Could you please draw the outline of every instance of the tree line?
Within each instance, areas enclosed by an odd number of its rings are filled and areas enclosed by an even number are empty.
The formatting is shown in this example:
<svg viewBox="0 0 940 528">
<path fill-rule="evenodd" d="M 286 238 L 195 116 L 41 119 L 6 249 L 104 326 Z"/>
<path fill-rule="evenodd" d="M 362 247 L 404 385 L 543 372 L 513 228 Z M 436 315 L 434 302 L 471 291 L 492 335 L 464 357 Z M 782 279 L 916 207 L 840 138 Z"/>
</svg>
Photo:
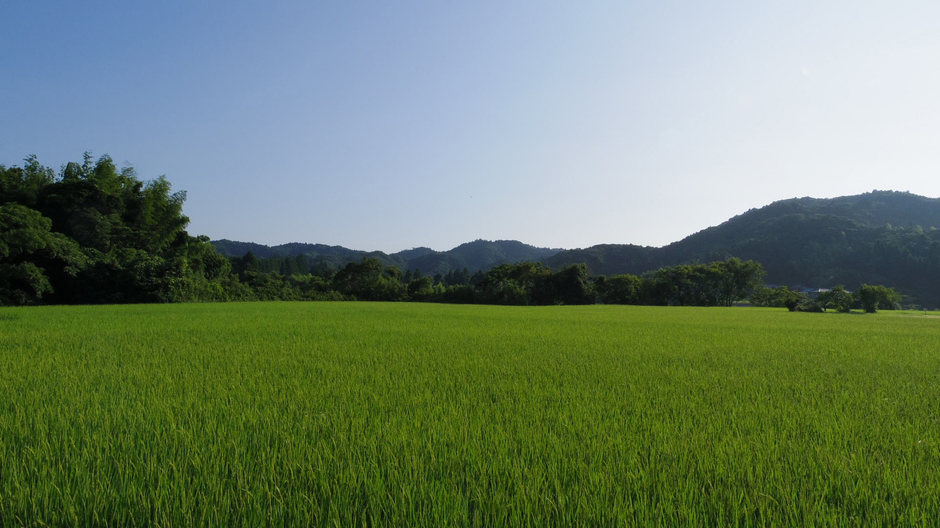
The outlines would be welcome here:
<svg viewBox="0 0 940 528">
<path fill-rule="evenodd" d="M 191 236 L 185 229 L 190 220 L 181 212 L 186 193 L 173 191 L 164 177 L 142 182 L 132 167 L 118 168 L 106 154 L 96 160 L 87 152 L 81 162 L 66 163 L 57 173 L 30 156 L 22 167 L 0 167 L 0 305 L 71 304 L 269 300 L 360 300 L 498 304 L 502 305 L 615 304 L 700 306 L 725 306 L 754 297 L 754 303 L 763 306 L 786 306 L 795 309 L 844 309 L 846 296 L 833 293 L 825 304 L 788 291 L 763 288 L 764 268 L 757 262 L 730 257 L 718 262 L 676 265 L 640 275 L 590 275 L 586 264 L 572 264 L 553 270 L 539 261 L 503 264 L 486 271 L 451 270 L 445 275 L 426 276 L 417 270 L 403 270 L 370 257 L 344 264 L 310 260 L 303 256 L 260 259 L 250 252 L 240 257 L 222 257 L 204 236 Z M 877 298 L 867 306 L 893 307 L 892 289 L 858 290 L 858 300 Z"/>
<path fill-rule="evenodd" d="M 339 269 L 320 263 L 313 270 L 298 257 L 259 259 L 249 252 L 243 257 L 232 259 L 233 269 L 241 280 L 266 299 L 298 300 L 330 300 L 413 301 L 510 305 L 566 305 L 604 303 L 610 304 L 712 306 L 727 306 L 745 299 L 762 284 L 763 270 L 759 263 L 732 258 L 720 262 L 674 266 L 640 276 L 629 275 L 601 276 L 591 275 L 585 264 L 573 264 L 554 270 L 539 262 L 523 262 L 501 265 L 471 274 L 467 269 L 427 276 L 416 270 L 402 271 L 399 267 L 383 265 L 378 259 L 369 257 L 347 264 Z M 298 272 L 286 275 L 288 268 Z"/>
<path fill-rule="evenodd" d="M 785 286 L 773 288 L 762 287 L 755 290 L 750 300 L 755 306 L 770 307 L 785 307 L 792 311 L 825 312 L 829 310 L 835 310 L 841 312 L 848 312 L 854 309 L 862 309 L 868 313 L 875 313 L 878 309 L 893 310 L 901 308 L 902 295 L 892 288 L 881 285 L 873 285 L 863 284 L 854 294 L 846 290 L 844 285 L 839 285 L 829 290 L 819 292 L 815 298 L 804 292 L 794 291 Z"/>
<path fill-rule="evenodd" d="M 234 270 L 262 298 L 269 300 L 341 300 L 408 301 L 474 304 L 527 305 L 619 304 L 669 306 L 728 306 L 741 301 L 760 307 L 785 307 L 792 311 L 823 312 L 831 310 L 845 312 L 858 308 L 870 312 L 899 309 L 902 296 L 891 287 L 864 285 L 853 294 L 840 285 L 815 296 L 783 286 L 770 288 L 763 284 L 764 270 L 759 263 L 733 258 L 706 264 L 699 263 L 667 267 L 641 275 L 621 274 L 609 276 L 589 274 L 586 264 L 569 265 L 555 271 L 539 261 L 499 265 L 487 271 L 452 270 L 445 274 L 424 275 L 418 270 L 403 271 L 371 257 L 337 268 L 319 261 L 313 266 L 302 256 L 259 259 L 249 252 L 243 257 L 232 259 Z"/>
</svg>

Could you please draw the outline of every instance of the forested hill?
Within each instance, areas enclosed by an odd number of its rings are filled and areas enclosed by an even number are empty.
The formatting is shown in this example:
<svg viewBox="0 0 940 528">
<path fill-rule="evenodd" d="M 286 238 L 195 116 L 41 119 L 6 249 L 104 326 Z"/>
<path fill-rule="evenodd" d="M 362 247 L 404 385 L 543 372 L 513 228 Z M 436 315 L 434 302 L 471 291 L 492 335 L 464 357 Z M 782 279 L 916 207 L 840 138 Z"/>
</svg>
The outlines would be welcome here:
<svg viewBox="0 0 940 528">
<path fill-rule="evenodd" d="M 445 252 L 438 252 L 434 251 L 408 259 L 408 269 L 417 269 L 432 275 L 438 273 L 444 274 L 449 271 L 467 269 L 472 272 L 488 270 L 500 264 L 528 261 L 540 261 L 561 251 L 560 249 L 540 248 L 512 240 L 499 240 L 495 241 L 478 240 L 466 243 Z M 397 252 L 394 256 L 403 255 Z"/>
<path fill-rule="evenodd" d="M 385 265 L 398 267 L 404 270 L 420 270 L 423 274 L 433 275 L 466 269 L 473 273 L 477 271 L 485 271 L 501 264 L 528 261 L 540 261 L 563 250 L 537 247 L 512 240 L 499 240 L 493 241 L 481 240 L 465 243 L 448 251 L 439 252 L 425 247 L 415 248 L 391 254 L 376 251 L 370 252 L 350 249 L 340 246 L 330 246 L 318 244 L 291 243 L 275 246 L 269 246 L 246 242 L 223 240 L 211 241 L 219 253 L 232 257 L 240 257 L 250 252 L 257 258 L 277 258 L 305 256 L 312 265 L 324 263 L 333 267 L 341 267 L 350 262 L 358 262 L 365 257 L 376 258 Z"/>
<path fill-rule="evenodd" d="M 240 242 L 223 239 L 210 242 L 220 254 L 230 257 L 241 257 L 250 252 L 257 258 L 289 258 L 301 255 L 305 256 L 311 265 L 325 264 L 335 268 L 340 268 L 351 262 L 358 262 L 367 257 L 377 258 L 383 265 L 399 267 L 403 269 L 407 268 L 407 260 L 398 255 L 390 255 L 377 251 L 370 252 L 350 249 L 340 246 L 332 246 L 320 244 L 298 243 L 290 243 L 274 246 L 270 246 L 247 242 Z"/>
<path fill-rule="evenodd" d="M 619 245 L 605 245 L 561 252 L 542 261 L 553 268 L 572 263 L 587 263 L 592 273 L 608 275 L 625 273 L 638 274 L 661 267 L 696 261 L 709 262 L 731 256 L 761 262 L 767 272 L 766 281 L 771 284 L 800 285 L 815 287 L 830 287 L 841 283 L 853 290 L 863 283 L 888 285 L 911 295 L 923 304 L 940 307 L 940 200 L 901 192 L 875 191 L 860 195 L 826 199 L 802 198 L 779 201 L 762 208 L 750 210 L 723 223 L 691 235 L 682 240 L 660 248 Z"/>
</svg>

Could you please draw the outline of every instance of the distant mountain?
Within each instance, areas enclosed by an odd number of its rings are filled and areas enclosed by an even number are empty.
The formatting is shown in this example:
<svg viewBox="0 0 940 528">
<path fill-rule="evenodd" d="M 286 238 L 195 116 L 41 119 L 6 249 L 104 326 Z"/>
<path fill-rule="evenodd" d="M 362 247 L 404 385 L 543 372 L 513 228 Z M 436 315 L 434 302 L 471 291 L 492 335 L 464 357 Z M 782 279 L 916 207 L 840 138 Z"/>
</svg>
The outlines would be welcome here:
<svg viewBox="0 0 940 528">
<path fill-rule="evenodd" d="M 306 256 L 309 262 L 314 265 L 324 263 L 334 267 L 341 267 L 350 262 L 357 262 L 366 257 L 376 257 L 385 265 L 401 267 L 405 269 L 408 260 L 381 252 L 370 252 L 349 249 L 341 246 L 331 246 L 320 244 L 290 243 L 274 246 L 270 246 L 247 242 L 241 242 L 222 239 L 211 242 L 220 254 L 232 257 L 240 257 L 250 252 L 259 258 L 274 258 L 295 257 L 300 254 Z"/>
<path fill-rule="evenodd" d="M 593 273 L 607 275 L 624 273 L 637 274 L 663 267 L 696 261 L 707 262 L 734 256 L 761 262 L 767 272 L 766 282 L 776 284 L 829 287 L 842 283 L 851 290 L 865 283 L 892 286 L 915 297 L 918 302 L 940 307 L 940 200 L 900 192 L 876 191 L 860 195 L 826 199 L 802 198 L 779 201 L 758 209 L 752 209 L 721 224 L 704 230 L 661 248 L 618 245 L 606 245 L 561 252 L 543 261 L 552 268 L 585 261 Z"/>
<path fill-rule="evenodd" d="M 502 264 L 523 261 L 541 261 L 555 269 L 571 264 L 586 263 L 593 274 L 640 274 L 663 267 L 686 263 L 722 260 L 731 256 L 760 262 L 767 272 L 766 283 L 792 286 L 827 287 L 842 284 L 852 291 L 864 283 L 894 287 L 930 308 L 940 308 L 940 200 L 903 192 L 874 191 L 866 194 L 827 199 L 793 198 L 748 211 L 717 226 L 710 227 L 664 247 L 608 244 L 573 250 L 539 248 L 516 241 L 473 241 L 444 252 L 423 248 L 415 248 L 392 254 L 351 250 L 340 246 L 295 243 L 272 247 L 255 244 L 222 240 L 213 242 L 221 254 L 240 257 L 250 250 L 258 257 L 292 257 L 302 253 L 313 263 L 324 262 L 336 268 L 371 255 L 384 263 L 432 275 L 466 268 L 472 273 Z"/>
<path fill-rule="evenodd" d="M 583 249 L 565 250 L 543 259 L 543 263 L 554 269 L 571 264 L 586 263 L 591 273 L 600 275 L 631 274 L 637 275 L 666 266 L 667 258 L 662 248 L 644 246 L 611 244 L 604 244 Z"/>
<path fill-rule="evenodd" d="M 516 241 L 506 240 L 489 241 L 479 240 L 463 244 L 449 251 L 440 252 L 424 247 L 409 249 L 389 255 L 382 252 L 368 252 L 348 249 L 341 246 L 328 246 L 320 244 L 292 243 L 274 246 L 232 241 L 223 239 L 211 242 L 221 254 L 233 257 L 243 256 L 250 251 L 258 258 L 293 257 L 304 254 L 312 264 L 326 263 L 334 267 L 341 267 L 350 262 L 357 262 L 366 257 L 376 257 L 386 265 L 398 266 L 404 270 L 420 270 L 424 275 L 445 274 L 449 271 L 467 269 L 471 272 L 484 271 L 501 264 L 525 261 L 539 261 L 562 250 L 559 249 L 539 248 Z"/>
<path fill-rule="evenodd" d="M 447 271 L 467 269 L 472 273 L 479 270 L 488 270 L 500 264 L 527 261 L 540 261 L 561 251 L 560 249 L 539 248 L 516 241 L 508 240 L 487 241 L 482 239 L 466 243 L 445 252 L 434 252 L 409 260 L 408 265 L 410 269 L 419 269 L 425 274 L 433 275 L 437 273 L 445 274 Z"/>
<path fill-rule="evenodd" d="M 234 241 L 224 239 L 212 241 L 210 242 L 220 254 L 227 256 L 236 256 L 240 257 L 250 252 L 260 258 L 269 258 L 279 256 L 286 256 L 277 253 L 277 248 L 255 243 Z"/>
<path fill-rule="evenodd" d="M 431 248 L 423 247 L 419 247 L 408 250 L 404 250 L 392 255 L 398 256 L 408 261 L 412 260 L 431 254 L 438 253 Z"/>
</svg>

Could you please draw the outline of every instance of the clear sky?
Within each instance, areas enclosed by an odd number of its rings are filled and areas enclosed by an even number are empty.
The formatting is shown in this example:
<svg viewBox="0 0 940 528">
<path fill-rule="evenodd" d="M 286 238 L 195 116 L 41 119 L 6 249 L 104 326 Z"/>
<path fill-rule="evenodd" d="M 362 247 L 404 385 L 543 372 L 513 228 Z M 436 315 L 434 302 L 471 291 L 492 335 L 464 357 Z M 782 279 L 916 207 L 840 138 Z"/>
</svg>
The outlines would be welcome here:
<svg viewBox="0 0 940 528">
<path fill-rule="evenodd" d="M 515 239 L 538 246 L 576 248 L 608 242 L 661 246 L 775 200 L 801 196 L 828 197 L 888 189 L 940 197 L 940 3 L 936 1 L 547 1 L 240 1 L 1 0 L 0 164 L 17 165 L 30 153 L 52 168 L 80 158 L 85 150 L 134 165 L 143 180 L 165 175 L 176 190 L 188 191 L 189 233 L 269 244 L 297 241 L 392 252 L 421 245 L 443 251 L 473 239 Z"/>
</svg>

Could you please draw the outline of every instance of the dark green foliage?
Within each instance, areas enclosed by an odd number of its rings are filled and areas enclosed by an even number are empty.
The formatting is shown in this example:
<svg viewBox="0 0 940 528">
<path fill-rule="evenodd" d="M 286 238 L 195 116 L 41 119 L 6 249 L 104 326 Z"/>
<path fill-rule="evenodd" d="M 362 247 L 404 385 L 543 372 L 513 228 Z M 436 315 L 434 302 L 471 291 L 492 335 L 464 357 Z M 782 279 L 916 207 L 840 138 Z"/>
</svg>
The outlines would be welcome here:
<svg viewBox="0 0 940 528">
<path fill-rule="evenodd" d="M 630 245 L 605 244 L 583 249 L 562 251 L 550 257 L 543 259 L 544 264 L 554 267 L 559 267 L 576 263 L 586 263 L 592 273 L 602 275 L 632 274 L 637 275 L 666 266 L 680 263 L 680 261 L 670 260 L 662 248 L 658 248 Z"/>
<path fill-rule="evenodd" d="M 39 164 L 35 156 L 30 156 L 25 159 L 24 168 L 14 167 L 8 169 L 0 164 L 0 203 L 10 202 L 20 204 L 30 208 L 34 208 L 40 191 L 55 180 L 55 173 L 50 169 L 46 168 Z"/>
<path fill-rule="evenodd" d="M 467 268 L 463 268 L 462 270 L 453 270 L 449 271 L 442 277 L 442 281 L 445 287 L 455 285 L 467 285 L 471 284 L 472 276 Z"/>
<path fill-rule="evenodd" d="M 533 262 L 521 262 L 514 264 L 503 264 L 495 267 L 486 273 L 484 280 L 477 285 L 478 291 L 477 299 L 489 304 L 516 305 L 592 304 L 594 300 L 593 287 L 589 279 L 586 265 L 582 264 L 569 266 L 553 273 L 551 269 L 541 263 Z"/>
<path fill-rule="evenodd" d="M 648 279 L 652 284 L 647 290 L 647 296 L 652 296 L 643 304 L 683 306 L 716 306 L 719 301 L 717 282 L 708 267 L 703 265 L 680 265 L 658 270 Z"/>
<path fill-rule="evenodd" d="M 746 298 L 756 289 L 763 286 L 763 278 L 765 273 L 761 264 L 753 261 L 744 261 L 734 257 L 722 261 L 710 264 L 710 273 L 717 285 L 719 305 L 730 306 L 735 302 Z"/>
<path fill-rule="evenodd" d="M 681 265 L 660 269 L 643 277 L 637 289 L 639 304 L 691 306 L 730 306 L 735 302 L 746 298 L 755 290 L 762 286 L 763 268 L 759 263 L 731 258 L 724 261 L 714 262 L 708 265 L 702 264 Z"/>
<path fill-rule="evenodd" d="M 48 273 L 53 272 L 72 278 L 88 264 L 77 243 L 65 236 L 51 231 L 52 222 L 33 209 L 14 203 L 0 204 L 0 304 L 26 304 L 36 302 L 55 290 Z"/>
<path fill-rule="evenodd" d="M 878 308 L 892 310 L 897 308 L 901 300 L 901 296 L 894 289 L 879 285 L 873 286 L 867 284 L 863 284 L 856 293 L 857 300 L 861 303 L 863 309 L 868 313 L 876 313 Z"/>
<path fill-rule="evenodd" d="M 776 288 L 757 288 L 751 296 L 751 301 L 754 306 L 763 307 L 785 307 L 790 311 L 797 311 L 798 307 L 805 303 L 809 300 L 808 296 L 802 292 L 792 290 L 784 285 Z"/>
<path fill-rule="evenodd" d="M 515 264 L 503 264 L 495 267 L 488 272 L 486 278 L 482 284 L 482 296 L 486 304 L 518 305 L 543 304 L 547 296 L 542 291 L 543 283 L 547 281 L 551 274 L 551 270 L 542 264 L 533 262 L 523 262 Z"/>
<path fill-rule="evenodd" d="M 335 270 L 320 262 L 312 273 L 286 275 L 281 272 L 298 259 L 279 257 L 259 259 L 250 252 L 242 257 L 230 259 L 234 271 L 258 299 L 312 299 L 388 301 L 410 301 L 512 305 L 572 305 L 593 303 L 708 306 L 727 305 L 744 298 L 761 285 L 762 267 L 756 263 L 733 258 L 714 263 L 677 266 L 639 277 L 630 275 L 591 277 L 585 264 L 567 266 L 555 271 L 538 262 L 523 262 L 499 265 L 488 271 L 471 275 L 466 269 L 429 278 L 419 270 L 402 271 L 394 266 L 385 266 L 377 259 L 368 257 Z"/>
<path fill-rule="evenodd" d="M 418 277 L 408 282 L 407 292 L 409 300 L 416 301 L 429 301 L 438 300 L 440 296 L 445 290 L 443 285 L 439 283 L 435 284 L 433 279 L 429 277 Z"/>
<path fill-rule="evenodd" d="M 853 295 L 845 289 L 844 285 L 837 285 L 829 291 L 820 293 L 815 300 L 815 304 L 824 311 L 832 309 L 842 312 L 849 312 L 855 300 Z"/>
<path fill-rule="evenodd" d="M 380 301 L 396 301 L 405 299 L 406 287 L 401 281 L 402 274 L 399 268 L 383 266 L 379 259 L 368 257 L 357 263 L 349 263 L 333 277 L 334 289 L 345 296 L 357 300 Z"/>
<path fill-rule="evenodd" d="M 587 265 L 582 263 L 568 266 L 552 274 L 549 280 L 548 292 L 551 296 L 552 304 L 576 305 L 591 304 L 595 302 L 592 284 L 589 280 Z"/>
<path fill-rule="evenodd" d="M 446 288 L 440 297 L 440 302 L 460 304 L 477 304 L 479 296 L 477 288 L 471 285 L 454 285 Z"/>
<path fill-rule="evenodd" d="M 184 229 L 190 220 L 182 213 L 185 192 L 172 193 L 169 182 L 162 177 L 146 182 L 139 180 L 131 166 L 118 170 L 109 156 L 95 160 L 86 152 L 82 163 L 67 163 L 56 178 L 53 171 L 40 165 L 34 156 L 27 158 L 23 169 L 0 167 L 0 206 L 2 213 L 0 304 L 38 303 L 108 303 L 202 301 L 253 298 L 251 292 L 232 275 L 230 261 L 217 253 L 206 237 L 190 237 Z"/>
<path fill-rule="evenodd" d="M 605 304 L 621 304 L 634 305 L 640 303 L 640 296 L 643 286 L 643 281 L 638 277 L 634 275 L 627 275 L 623 274 L 608 277 L 600 276 L 595 280 L 595 289 L 597 292 L 599 301 Z"/>
</svg>

